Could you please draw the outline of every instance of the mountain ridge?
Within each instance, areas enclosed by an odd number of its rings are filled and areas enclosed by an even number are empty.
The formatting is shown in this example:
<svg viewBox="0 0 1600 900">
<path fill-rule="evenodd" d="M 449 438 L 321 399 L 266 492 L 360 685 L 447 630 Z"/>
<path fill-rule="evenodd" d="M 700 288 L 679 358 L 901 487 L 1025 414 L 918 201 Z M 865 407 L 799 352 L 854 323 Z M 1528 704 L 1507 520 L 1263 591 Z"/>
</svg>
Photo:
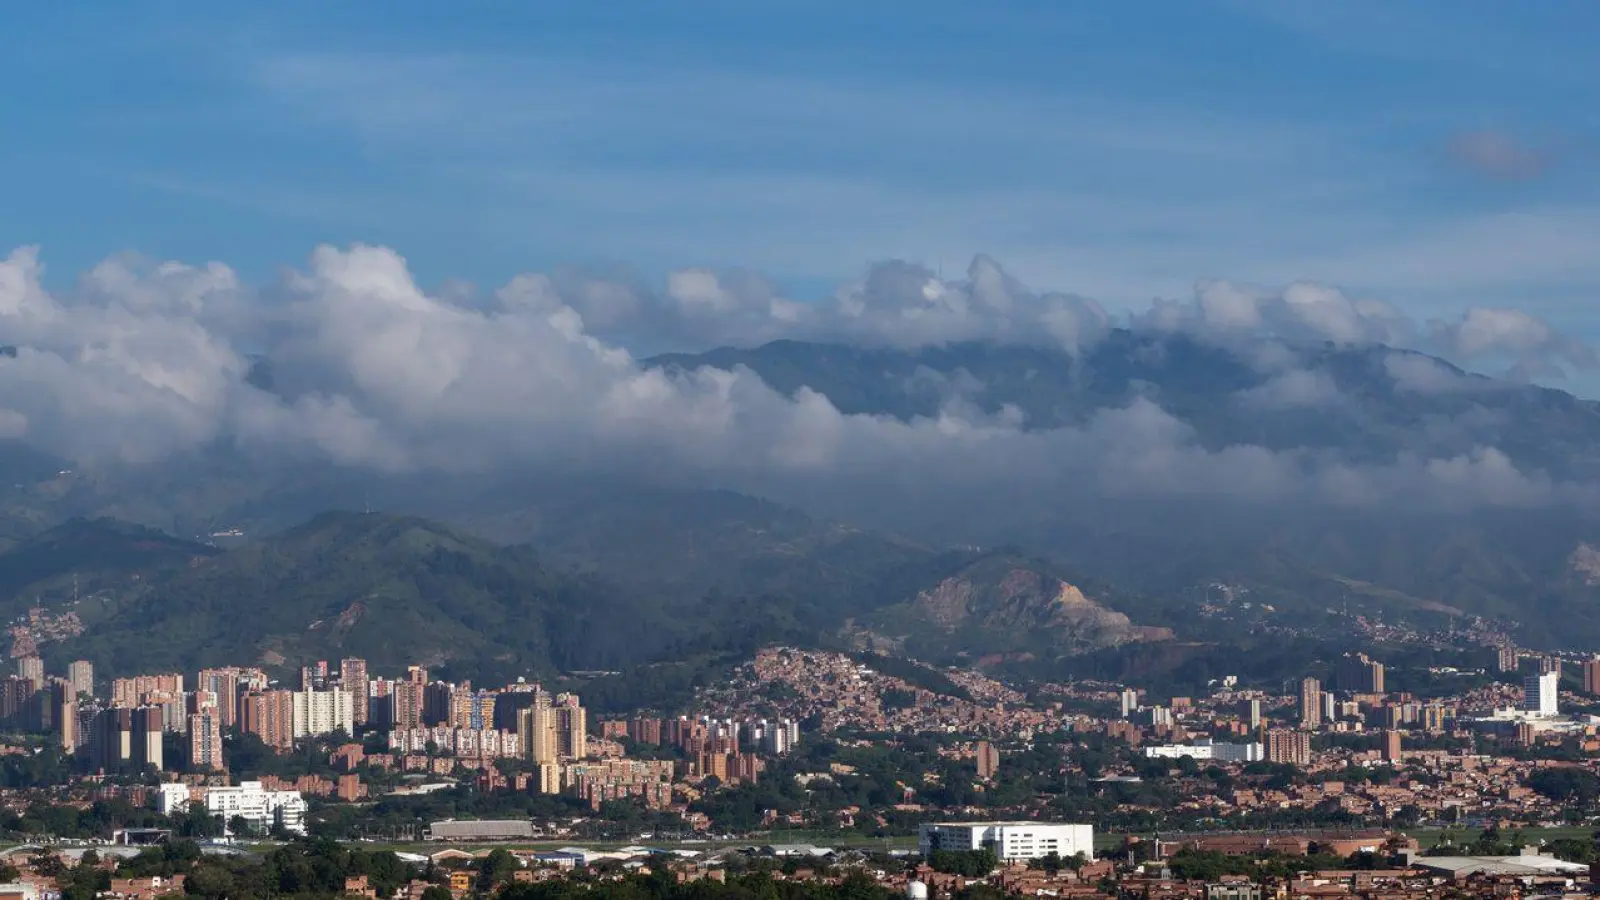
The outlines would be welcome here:
<svg viewBox="0 0 1600 900">
<path fill-rule="evenodd" d="M 284 672 L 311 661 L 353 654 L 384 670 L 418 662 L 459 677 L 549 677 L 563 671 L 616 669 L 698 655 L 743 652 L 780 640 L 827 647 L 852 613 L 908 600 L 957 573 L 983 565 L 984 558 L 919 550 L 916 557 L 885 568 L 851 569 L 818 579 L 796 581 L 793 572 L 756 567 L 744 592 L 685 595 L 670 582 L 651 588 L 648 578 L 621 582 L 599 573 L 553 566 L 530 545 L 497 545 L 419 517 L 331 511 L 275 536 L 197 557 L 180 568 L 164 568 L 133 590 L 108 598 L 104 608 L 85 620 L 85 634 L 50 645 L 46 654 L 53 665 L 71 658 L 89 658 L 105 673 L 119 673 L 231 663 L 263 665 Z M 148 528 L 105 529 L 147 542 Z M 1094 605 L 1103 620 L 1127 622 L 1126 617 Z M 1029 564 L 1010 557 L 1007 572 Z"/>
</svg>

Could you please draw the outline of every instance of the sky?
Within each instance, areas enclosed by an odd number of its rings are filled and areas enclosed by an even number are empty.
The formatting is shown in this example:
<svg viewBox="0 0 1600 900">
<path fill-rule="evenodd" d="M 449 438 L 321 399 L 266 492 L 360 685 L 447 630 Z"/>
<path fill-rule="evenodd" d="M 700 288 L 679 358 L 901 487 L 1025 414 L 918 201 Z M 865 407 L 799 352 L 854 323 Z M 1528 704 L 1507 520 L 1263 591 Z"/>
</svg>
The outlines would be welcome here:
<svg viewBox="0 0 1600 900">
<path fill-rule="evenodd" d="M 1326 2 L 955 3 L 791 2 L 401 3 L 30 3 L 0 32 L 5 198 L 0 247 L 40 246 L 48 282 L 60 282 L 121 251 L 197 264 L 220 259 L 251 282 L 304 263 L 317 244 L 395 247 L 422 283 L 497 285 L 520 272 L 574 266 L 656 280 L 681 267 L 757 270 L 797 298 L 817 297 L 877 260 L 904 259 L 958 274 L 981 252 L 1030 285 L 1093 297 L 1109 310 L 1142 309 L 1154 298 L 1186 298 L 1210 278 L 1273 285 L 1308 279 L 1387 302 L 1424 321 L 1475 306 L 1517 307 L 1587 339 L 1600 338 L 1600 178 L 1595 174 L 1600 135 L 1600 6 L 1589 2 Z"/>
<path fill-rule="evenodd" d="M 0 172 L 0 448 L 19 439 L 91 468 L 184 463 L 217 446 L 388 473 L 508 471 L 531 465 L 631 472 L 788 499 L 830 495 L 871 503 L 884 483 L 914 500 L 931 483 L 1055 504 L 1067 492 L 1226 496 L 1346 505 L 1592 503 L 1600 484 L 1568 483 L 1506 404 L 1575 409 L 1563 438 L 1587 447 L 1588 408 L 1464 375 L 1404 350 L 1428 351 L 1473 370 L 1600 396 L 1600 235 L 1598 6 L 1591 2 L 1343 2 L 951 3 L 794 2 L 394 3 L 85 3 L 27 4 L 0 29 Z M 970 372 L 918 373 L 909 389 L 938 391 L 938 413 L 907 418 L 842 410 L 816 390 L 780 392 L 740 365 L 667 370 L 641 362 L 644 352 L 792 338 L 917 349 L 973 340 L 1064 350 L 1074 367 L 1118 325 L 1225 347 L 1253 371 L 1214 407 L 1294 424 L 1288 444 L 1210 441 L 1174 399 L 1140 389 L 1076 423 L 1036 427 L 1017 406 L 985 404 Z M 1318 445 L 1316 433 L 1366 434 L 1372 390 L 1433 414 L 1386 450 Z M 1339 382 L 1302 350 L 1377 344 L 1368 377 Z"/>
</svg>

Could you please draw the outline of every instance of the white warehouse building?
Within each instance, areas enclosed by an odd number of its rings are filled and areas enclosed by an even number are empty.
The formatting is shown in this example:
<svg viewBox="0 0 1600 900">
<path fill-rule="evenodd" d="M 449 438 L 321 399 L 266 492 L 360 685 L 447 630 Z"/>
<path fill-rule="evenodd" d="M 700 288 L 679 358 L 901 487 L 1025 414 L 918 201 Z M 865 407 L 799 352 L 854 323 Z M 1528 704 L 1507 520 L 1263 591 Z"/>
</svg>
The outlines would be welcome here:
<svg viewBox="0 0 1600 900">
<path fill-rule="evenodd" d="M 1055 853 L 1064 858 L 1081 853 L 1088 859 L 1094 858 L 1092 825 L 1036 822 L 974 822 L 970 823 L 925 823 L 920 827 L 919 848 L 924 857 L 936 850 L 954 851 L 993 850 L 1002 862 L 1028 861 Z"/>
</svg>

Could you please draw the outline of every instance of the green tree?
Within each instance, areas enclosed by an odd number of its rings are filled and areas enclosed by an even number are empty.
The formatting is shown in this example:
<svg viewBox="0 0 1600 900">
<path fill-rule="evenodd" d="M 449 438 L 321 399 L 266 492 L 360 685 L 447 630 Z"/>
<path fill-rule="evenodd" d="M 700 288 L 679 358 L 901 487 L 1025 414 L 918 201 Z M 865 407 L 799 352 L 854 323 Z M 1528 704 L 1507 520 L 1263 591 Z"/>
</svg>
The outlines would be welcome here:
<svg viewBox="0 0 1600 900">
<path fill-rule="evenodd" d="M 1064 866 L 1064 861 L 1058 852 L 1053 851 L 1046 855 L 1029 861 L 1028 868 L 1042 870 L 1053 876 Z"/>
<path fill-rule="evenodd" d="M 64 877 L 61 893 L 62 900 L 93 900 L 102 891 L 110 890 L 111 884 L 111 874 L 95 865 L 80 864 Z"/>
<path fill-rule="evenodd" d="M 49 878 L 58 878 L 66 872 L 66 867 L 61 858 L 53 852 L 41 851 L 29 857 L 29 865 L 32 870 L 42 876 Z"/>
<path fill-rule="evenodd" d="M 511 881 L 514 873 L 520 868 L 520 863 L 511 853 L 503 848 L 495 848 L 480 863 L 477 884 L 479 890 L 487 893 L 498 887 Z"/>
<path fill-rule="evenodd" d="M 998 857 L 994 850 L 985 848 L 979 850 L 959 851 L 937 850 L 929 854 L 928 863 L 934 870 L 946 874 L 954 874 L 974 878 L 987 876 L 998 864 Z"/>
</svg>

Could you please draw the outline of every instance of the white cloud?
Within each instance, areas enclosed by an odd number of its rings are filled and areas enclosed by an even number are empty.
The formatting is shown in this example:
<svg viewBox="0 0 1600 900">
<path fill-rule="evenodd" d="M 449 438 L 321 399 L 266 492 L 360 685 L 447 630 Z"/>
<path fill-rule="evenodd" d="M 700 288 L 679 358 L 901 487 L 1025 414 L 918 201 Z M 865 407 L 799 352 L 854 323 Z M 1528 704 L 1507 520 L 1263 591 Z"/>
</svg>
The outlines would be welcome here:
<svg viewBox="0 0 1600 900">
<path fill-rule="evenodd" d="M 1299 342 L 1329 341 L 1341 345 L 1380 343 L 1405 344 L 1413 340 L 1414 325 L 1394 308 L 1376 299 L 1352 298 L 1333 286 L 1309 282 L 1295 282 L 1276 288 L 1219 280 L 1198 283 L 1191 301 L 1156 301 L 1148 312 L 1133 315 L 1135 326 L 1160 331 L 1180 331 L 1227 342 L 1242 336 L 1272 336 Z"/>
<path fill-rule="evenodd" d="M 1337 403 L 1341 397 L 1338 387 L 1330 376 L 1325 373 L 1300 370 L 1292 370 L 1273 376 L 1260 386 L 1239 392 L 1238 401 L 1250 409 L 1278 410 L 1321 407 Z"/>
<path fill-rule="evenodd" d="M 944 379 L 938 413 L 909 420 L 844 413 L 809 388 L 784 397 L 744 368 L 672 372 L 641 367 L 628 351 L 591 331 L 589 315 L 694 326 L 701 318 L 857 341 L 912 345 L 974 339 L 1086 347 L 1109 323 L 1093 303 L 1066 295 L 1031 292 L 981 256 L 963 281 L 942 281 L 918 266 L 881 264 L 822 304 L 789 310 L 760 282 L 695 271 L 672 279 L 660 297 L 616 285 L 527 275 L 512 280 L 486 306 L 419 288 L 400 255 L 381 247 L 317 248 L 305 269 L 262 293 L 242 289 L 227 268 L 110 263 L 59 297 L 43 289 L 37 254 L 20 250 L 0 266 L 0 328 L 20 346 L 16 358 L 0 358 L 0 433 L 21 433 L 45 447 L 100 465 L 161 459 L 227 441 L 248 449 L 391 471 L 486 471 L 547 466 L 624 469 L 789 498 L 923 493 L 930 484 L 1035 503 L 1086 492 L 1372 503 L 1403 495 L 1421 502 L 1521 504 L 1550 499 L 1554 488 L 1489 446 L 1438 459 L 1402 455 L 1388 464 L 1355 466 L 1321 452 L 1277 452 L 1249 444 L 1207 448 L 1187 424 L 1146 398 L 1095 413 L 1081 427 L 1028 430 L 1015 408 L 984 415 L 970 402 L 985 389 L 966 372 Z M 1175 321 L 1202 328 L 1273 326 L 1353 340 L 1394 327 L 1395 312 L 1321 287 L 1292 286 L 1280 295 L 1212 287 Z M 1278 407 L 1333 402 L 1326 377 L 1285 369 L 1240 401 Z M 1439 390 L 1449 373 L 1424 358 L 1395 356 L 1389 373 L 1409 389 Z M 247 345 L 273 360 L 276 394 L 246 386 Z"/>
<path fill-rule="evenodd" d="M 1579 341 L 1559 333 L 1546 322 L 1521 310 L 1498 308 L 1473 308 L 1457 321 L 1430 322 L 1430 346 L 1445 355 L 1472 363 L 1503 363 L 1509 366 L 1508 375 L 1519 380 L 1529 380 L 1536 377 L 1563 377 L 1569 369 L 1584 371 L 1595 369 L 1600 362 L 1592 348 Z"/>
</svg>

